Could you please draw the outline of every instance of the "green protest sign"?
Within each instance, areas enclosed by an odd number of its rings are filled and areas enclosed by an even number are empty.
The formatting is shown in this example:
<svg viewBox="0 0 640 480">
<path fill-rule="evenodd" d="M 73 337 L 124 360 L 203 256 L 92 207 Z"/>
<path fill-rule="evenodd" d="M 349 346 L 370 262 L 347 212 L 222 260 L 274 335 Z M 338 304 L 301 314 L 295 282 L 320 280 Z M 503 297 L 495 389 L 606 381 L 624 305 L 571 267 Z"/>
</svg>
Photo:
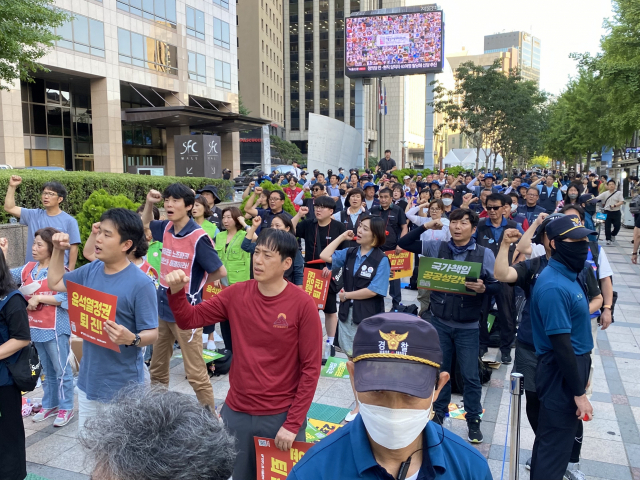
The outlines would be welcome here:
<svg viewBox="0 0 640 480">
<path fill-rule="evenodd" d="M 458 294 L 473 295 L 477 293 L 467 291 L 464 284 L 466 277 L 480 278 L 481 264 L 473 262 L 459 261 L 427 257 L 421 257 L 419 265 L 418 288 Z"/>
<path fill-rule="evenodd" d="M 321 376 L 333 378 L 349 378 L 349 374 L 347 370 L 346 365 L 347 360 L 342 358 L 329 357 L 326 362 L 321 371 Z"/>
<path fill-rule="evenodd" d="M 223 357 L 224 355 L 221 354 L 215 351 L 204 349 L 202 354 L 203 358 L 205 361 L 205 363 L 209 363 L 215 360 Z M 174 357 L 178 358 L 182 358 L 182 354 L 178 354 Z"/>
</svg>

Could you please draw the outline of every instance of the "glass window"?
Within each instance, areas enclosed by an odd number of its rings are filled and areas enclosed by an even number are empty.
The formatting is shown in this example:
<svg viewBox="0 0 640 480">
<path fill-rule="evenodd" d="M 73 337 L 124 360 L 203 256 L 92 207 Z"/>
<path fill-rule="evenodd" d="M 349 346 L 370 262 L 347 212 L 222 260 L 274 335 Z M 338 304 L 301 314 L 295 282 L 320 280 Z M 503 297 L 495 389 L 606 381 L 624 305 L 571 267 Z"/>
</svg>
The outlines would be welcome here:
<svg viewBox="0 0 640 480">
<path fill-rule="evenodd" d="M 214 3 L 226 9 L 229 9 L 229 4 L 227 0 L 213 0 Z"/>
<path fill-rule="evenodd" d="M 230 64 L 219 60 L 215 60 L 214 68 L 215 74 L 215 82 L 216 86 L 227 89 L 231 89 L 231 73 Z"/>
<path fill-rule="evenodd" d="M 94 55 L 104 57 L 105 55 L 103 22 L 85 17 L 74 13 L 74 17 L 72 21 L 66 23 L 56 29 L 56 34 L 60 35 L 62 39 L 57 41 L 58 46 L 75 50 L 84 53 L 90 53 Z"/>
<path fill-rule="evenodd" d="M 47 81 L 46 84 L 46 91 L 47 103 L 60 103 L 59 83 L 55 82 L 51 82 Z"/>
<path fill-rule="evenodd" d="M 131 53 L 130 36 L 130 32 L 126 30 L 118 28 L 118 39 L 119 61 L 126 63 L 131 63 Z"/>
<path fill-rule="evenodd" d="M 206 57 L 203 55 L 188 51 L 188 69 L 189 79 L 201 82 L 206 83 Z"/>
<path fill-rule="evenodd" d="M 47 115 L 48 135 L 62 136 L 62 112 L 60 107 L 47 107 Z"/>
<path fill-rule="evenodd" d="M 176 5 L 175 0 L 117 0 L 117 6 L 118 8 L 150 20 L 154 20 L 159 23 L 166 24 L 176 29 Z"/>
<path fill-rule="evenodd" d="M 158 71 L 177 75 L 177 69 L 178 65 L 177 56 L 177 49 L 175 46 L 119 28 L 118 31 L 119 55 L 119 61 Z"/>
<path fill-rule="evenodd" d="M 204 14 L 202 11 L 188 7 L 186 7 L 187 29 L 187 34 L 203 40 L 205 39 Z"/>
<path fill-rule="evenodd" d="M 214 41 L 215 45 L 228 49 L 230 48 L 230 41 L 229 24 L 219 19 L 214 17 Z"/>
</svg>

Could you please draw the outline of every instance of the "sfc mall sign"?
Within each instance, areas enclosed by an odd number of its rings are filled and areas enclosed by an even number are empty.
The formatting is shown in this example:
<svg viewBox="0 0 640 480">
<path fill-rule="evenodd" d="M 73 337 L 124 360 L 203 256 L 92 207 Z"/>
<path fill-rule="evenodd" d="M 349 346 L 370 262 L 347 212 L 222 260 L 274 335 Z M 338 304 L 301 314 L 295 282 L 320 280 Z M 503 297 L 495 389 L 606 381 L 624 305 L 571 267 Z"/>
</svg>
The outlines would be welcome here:
<svg viewBox="0 0 640 480">
<path fill-rule="evenodd" d="M 222 178 L 221 157 L 221 147 L 220 136 L 216 135 L 176 135 L 174 138 L 175 162 L 176 176 L 187 176 L 213 178 Z"/>
</svg>

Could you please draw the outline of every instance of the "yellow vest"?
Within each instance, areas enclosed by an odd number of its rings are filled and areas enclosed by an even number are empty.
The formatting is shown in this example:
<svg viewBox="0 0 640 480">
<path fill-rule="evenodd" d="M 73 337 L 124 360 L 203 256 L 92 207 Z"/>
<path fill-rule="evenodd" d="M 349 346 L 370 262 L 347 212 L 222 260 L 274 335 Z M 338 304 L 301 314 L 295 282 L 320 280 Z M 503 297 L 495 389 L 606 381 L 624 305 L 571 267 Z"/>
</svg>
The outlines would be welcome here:
<svg viewBox="0 0 640 480">
<path fill-rule="evenodd" d="M 218 255 L 227 270 L 227 277 L 229 285 L 239 282 L 245 281 L 250 279 L 250 254 L 241 249 L 242 240 L 246 237 L 246 231 L 238 231 L 233 237 L 227 246 L 227 241 L 228 231 L 222 231 L 215 237 L 215 248 Z"/>
</svg>

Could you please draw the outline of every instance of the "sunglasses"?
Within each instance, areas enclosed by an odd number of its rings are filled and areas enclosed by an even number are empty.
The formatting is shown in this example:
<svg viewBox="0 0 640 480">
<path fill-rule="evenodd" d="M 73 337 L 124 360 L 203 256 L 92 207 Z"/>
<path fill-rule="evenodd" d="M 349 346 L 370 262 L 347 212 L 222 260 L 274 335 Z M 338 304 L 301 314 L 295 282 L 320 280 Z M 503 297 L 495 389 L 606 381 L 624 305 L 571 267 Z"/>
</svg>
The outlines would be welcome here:
<svg viewBox="0 0 640 480">
<path fill-rule="evenodd" d="M 487 206 L 486 209 L 488 211 L 492 211 L 490 210 L 496 211 L 501 209 L 505 207 L 502 206 Z"/>
</svg>

